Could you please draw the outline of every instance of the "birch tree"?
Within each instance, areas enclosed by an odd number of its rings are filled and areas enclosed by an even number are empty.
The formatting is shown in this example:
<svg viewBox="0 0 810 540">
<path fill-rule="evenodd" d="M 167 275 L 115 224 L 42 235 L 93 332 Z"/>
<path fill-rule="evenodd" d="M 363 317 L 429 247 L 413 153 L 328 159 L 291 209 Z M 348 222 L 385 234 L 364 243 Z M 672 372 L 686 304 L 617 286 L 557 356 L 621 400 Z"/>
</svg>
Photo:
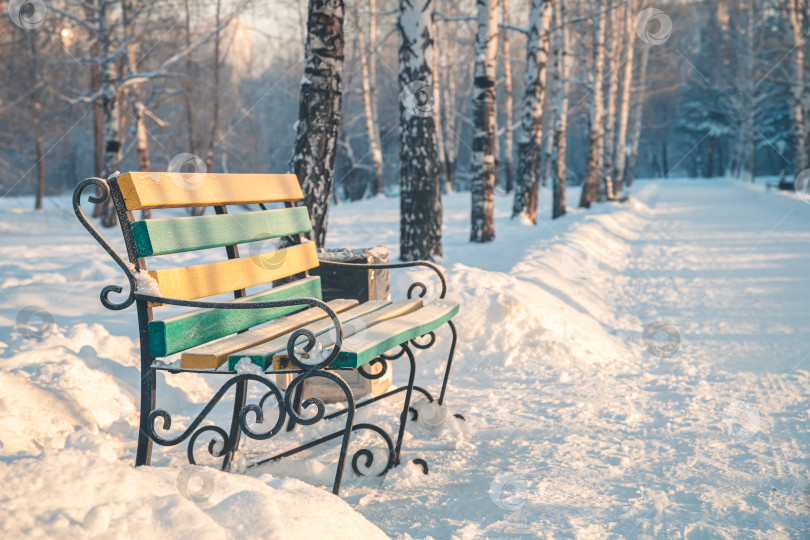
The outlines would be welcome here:
<svg viewBox="0 0 810 540">
<path fill-rule="evenodd" d="M 603 5 L 602 0 L 596 0 L 594 4 L 595 13 L 594 20 L 593 71 L 591 88 L 592 92 L 590 106 L 590 125 L 588 143 L 586 174 L 582 188 L 579 206 L 583 208 L 589 208 L 591 203 L 598 200 L 598 192 L 601 181 L 600 177 L 601 167 L 601 137 L 603 130 L 604 111 L 603 94 L 604 52 L 606 15 L 602 13 Z"/>
<path fill-rule="evenodd" d="M 383 159 L 377 127 L 377 122 L 374 107 L 372 88 L 375 84 L 371 77 L 371 65 L 374 61 L 374 54 L 372 48 L 366 46 L 365 31 L 361 28 L 357 34 L 361 63 L 362 87 L 364 111 L 374 172 L 375 190 L 377 194 L 383 194 Z M 372 10 L 370 17 L 370 32 L 373 34 L 375 26 L 374 21 L 375 16 Z M 355 20 L 360 20 L 356 7 L 353 7 Z M 374 0 L 370 0 L 370 9 L 374 9 Z M 373 36 L 369 39 L 371 43 L 375 42 Z"/>
<path fill-rule="evenodd" d="M 522 214 L 532 223 L 537 224 L 538 194 L 542 145 L 543 112 L 550 33 L 550 25 L 552 14 L 552 0 L 532 0 L 528 32 L 524 96 L 521 104 L 520 117 L 521 124 L 518 139 L 518 171 L 513 210 L 513 217 Z"/>
<path fill-rule="evenodd" d="M 502 40 L 504 79 L 504 105 L 505 127 L 505 141 L 504 150 L 505 156 L 506 192 L 511 193 L 514 188 L 514 162 L 513 155 L 514 151 L 513 142 L 513 87 L 511 67 L 511 46 L 509 36 L 509 32 L 505 32 Z M 502 20 L 505 25 L 510 24 L 510 8 L 509 0 L 501 0 L 502 4 Z"/>
<path fill-rule="evenodd" d="M 495 109 L 495 75 L 498 34 L 498 0 L 477 0 L 478 16 L 475 46 L 475 63 L 473 97 L 473 132 L 471 166 L 471 234 L 470 238 L 472 242 L 489 242 L 495 238 L 494 221 L 495 147 L 496 128 Z"/>
<path fill-rule="evenodd" d="M 456 100 L 456 83 L 454 69 L 455 39 L 449 38 L 445 47 L 440 51 L 443 59 L 442 73 L 447 73 L 447 80 L 441 87 L 443 94 L 443 105 L 441 109 L 445 131 L 443 137 L 444 146 L 447 189 L 448 192 L 453 190 L 455 183 L 456 157 L 456 122 L 457 118 L 455 106 Z M 457 24 L 454 20 L 450 22 L 449 36 L 454 37 L 456 33 Z M 446 65 L 453 65 L 448 74 L 445 70 Z M 451 13 L 455 13 L 455 6 L 451 7 Z"/>
<path fill-rule="evenodd" d="M 642 48 L 638 77 L 638 87 L 636 93 L 633 120 L 632 133 L 630 138 L 631 142 L 628 164 L 623 182 L 628 188 L 632 186 L 636 171 L 641 130 L 644 104 L 646 100 L 646 90 L 647 70 L 651 46 L 646 44 Z"/>
<path fill-rule="evenodd" d="M 568 94 L 568 34 L 565 23 L 565 0 L 558 0 L 557 9 L 555 10 L 556 24 L 558 30 L 555 60 L 555 80 L 554 103 L 555 118 L 554 137 L 554 145 L 556 152 L 554 156 L 552 218 L 556 219 L 566 214 L 566 160 L 567 138 Z"/>
<path fill-rule="evenodd" d="M 623 32 L 619 30 L 618 17 L 620 10 L 614 8 L 609 1 L 608 8 L 609 12 L 606 16 L 610 30 L 607 34 L 611 37 L 605 40 L 609 43 L 609 50 L 605 52 L 609 62 L 608 87 L 606 104 L 604 133 L 601 144 L 604 146 L 602 174 L 602 189 L 598 191 L 599 200 L 603 201 L 613 196 L 613 180 L 612 176 L 614 163 L 616 108 L 618 93 L 619 71 L 621 56 L 621 47 Z"/>
<path fill-rule="evenodd" d="M 398 15 L 399 45 L 400 131 L 400 258 L 405 261 L 431 258 L 442 254 L 441 235 L 442 213 L 441 192 L 438 167 L 436 129 L 433 110 L 434 93 L 432 64 L 435 60 L 432 23 L 433 0 L 401 0 Z"/>
<path fill-rule="evenodd" d="M 621 193 L 627 157 L 627 131 L 628 125 L 635 53 L 633 15 L 635 3 L 631 1 L 625 4 L 624 21 L 624 33 L 626 45 L 626 53 L 619 110 L 619 120 L 615 164 L 612 174 L 614 185 L 614 192 L 617 196 Z"/>
<path fill-rule="evenodd" d="M 342 95 L 342 76 L 344 57 L 344 44 L 343 29 L 344 7 L 343 0 L 310 0 L 307 21 L 307 35 L 305 47 L 305 66 L 300 88 L 299 117 L 296 126 L 296 138 L 289 169 L 297 176 L 304 195 L 303 204 L 309 209 L 312 225 L 310 236 L 319 248 L 325 244 L 329 202 L 334 180 L 334 165 L 338 142 L 338 128 L 341 117 Z"/>
<path fill-rule="evenodd" d="M 804 17 L 803 0 L 787 0 L 786 9 L 792 32 L 794 46 L 793 51 L 793 80 L 791 85 L 792 103 L 792 112 L 794 139 L 793 159 L 794 163 L 794 174 L 797 174 L 807 168 L 807 160 L 806 135 L 807 131 L 803 100 L 805 87 L 804 74 Z"/>
</svg>

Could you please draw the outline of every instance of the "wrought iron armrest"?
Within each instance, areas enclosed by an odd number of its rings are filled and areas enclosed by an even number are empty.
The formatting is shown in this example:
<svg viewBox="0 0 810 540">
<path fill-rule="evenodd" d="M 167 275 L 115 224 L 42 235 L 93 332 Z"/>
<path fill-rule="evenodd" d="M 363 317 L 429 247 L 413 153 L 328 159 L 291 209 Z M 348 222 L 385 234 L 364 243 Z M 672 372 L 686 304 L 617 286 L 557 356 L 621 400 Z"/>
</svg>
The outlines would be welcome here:
<svg viewBox="0 0 810 540">
<path fill-rule="evenodd" d="M 371 269 L 394 269 L 420 266 L 424 266 L 433 270 L 439 278 L 441 283 L 441 291 L 439 298 L 445 298 L 447 290 L 446 279 L 439 267 L 428 261 L 416 261 L 397 263 L 380 263 L 376 264 L 366 263 L 351 263 L 323 260 L 319 259 L 319 265 L 328 265 L 340 267 Z M 427 288 L 422 282 L 415 282 L 409 288 L 407 292 L 408 299 L 410 299 L 415 288 L 419 287 L 421 291 L 418 296 L 421 298 L 425 296 Z"/>
<path fill-rule="evenodd" d="M 122 302 L 116 303 L 109 300 L 108 295 L 112 292 L 121 293 L 124 289 L 117 285 L 109 285 L 103 288 L 100 297 L 102 304 L 107 308 L 113 310 L 120 310 L 129 306 L 135 301 L 134 292 L 136 288 L 135 267 L 124 260 L 90 222 L 81 207 L 81 197 L 83 190 L 92 184 L 102 191 L 100 195 L 91 195 L 88 200 L 92 203 L 97 204 L 105 202 L 110 197 L 110 190 L 106 180 L 94 177 L 83 180 L 75 189 L 72 201 L 75 214 L 85 228 L 124 272 L 130 284 L 130 293 Z"/>
</svg>

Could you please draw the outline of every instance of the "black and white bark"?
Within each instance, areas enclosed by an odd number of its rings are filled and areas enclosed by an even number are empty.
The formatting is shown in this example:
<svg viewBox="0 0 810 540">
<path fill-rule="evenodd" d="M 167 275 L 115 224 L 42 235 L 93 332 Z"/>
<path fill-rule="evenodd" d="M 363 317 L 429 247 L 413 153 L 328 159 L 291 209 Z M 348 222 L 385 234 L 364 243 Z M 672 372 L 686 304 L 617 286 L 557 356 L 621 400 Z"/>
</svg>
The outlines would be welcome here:
<svg viewBox="0 0 810 540">
<path fill-rule="evenodd" d="M 566 214 L 566 160 L 567 138 L 568 94 L 568 34 L 565 24 L 565 0 L 559 0 L 555 11 L 557 31 L 557 48 L 555 56 L 555 88 L 553 101 L 555 114 L 554 137 L 554 145 L 556 152 L 554 156 L 553 183 L 552 218 L 556 219 Z"/>
<path fill-rule="evenodd" d="M 444 161 L 446 169 L 446 180 L 447 184 L 446 191 L 450 192 L 454 190 L 455 180 L 456 158 L 456 128 L 457 118 L 455 106 L 456 100 L 456 78 L 453 72 L 456 66 L 454 53 L 456 39 L 447 39 L 446 47 L 441 51 L 443 67 L 441 71 L 447 75 L 446 83 L 441 86 L 443 93 L 443 105 L 441 110 L 444 121 L 444 132 L 443 136 L 444 148 Z M 450 21 L 449 26 L 449 36 L 455 36 L 457 25 L 456 21 Z M 449 64 L 453 66 L 448 72 L 446 68 Z M 452 14 L 456 6 L 452 6 Z"/>
<path fill-rule="evenodd" d="M 511 45 L 509 37 L 509 32 L 505 32 L 502 41 L 504 80 L 504 102 L 505 136 L 504 152 L 505 162 L 504 166 L 506 175 L 506 192 L 511 193 L 514 188 L 514 155 L 513 96 L 513 85 L 511 67 Z M 502 4 L 502 20 L 504 24 L 510 24 L 509 0 L 501 0 Z"/>
<path fill-rule="evenodd" d="M 524 96 L 521 104 L 520 119 L 521 124 L 518 139 L 518 171 L 513 210 L 513 217 L 521 214 L 532 223 L 537 223 L 538 194 L 542 145 L 543 109 L 545 90 L 552 10 L 552 0 L 532 0 L 529 22 L 529 31 L 527 45 L 527 60 L 525 73 Z"/>
<path fill-rule="evenodd" d="M 358 45 L 361 62 L 362 88 L 364 111 L 374 174 L 374 193 L 383 194 L 383 158 L 381 150 L 374 109 L 372 89 L 373 85 L 370 66 L 375 56 L 367 45 L 364 31 L 362 27 L 357 34 Z M 355 20 L 360 20 L 356 6 L 353 6 Z M 369 20 L 373 23 L 375 15 L 372 11 Z M 375 26 L 370 23 L 372 33 Z M 373 0 L 372 0 L 369 7 L 373 9 Z"/>
<path fill-rule="evenodd" d="M 794 45 L 793 54 L 793 80 L 791 85 L 794 133 L 793 138 L 794 148 L 793 152 L 794 174 L 798 174 L 807 168 L 807 159 L 806 136 L 807 130 L 803 99 L 805 89 L 804 80 L 804 14 L 801 0 L 787 0 L 786 8 L 792 32 Z"/>
<path fill-rule="evenodd" d="M 646 86 L 648 61 L 651 47 L 650 45 L 643 45 L 642 50 L 638 76 L 638 86 L 636 91 L 632 130 L 630 138 L 630 147 L 628 163 L 625 176 L 623 180 L 623 185 L 627 187 L 631 187 L 634 180 L 638 157 L 638 152 L 642 125 L 643 109 L 647 91 Z"/>
<path fill-rule="evenodd" d="M 113 6 L 110 2 L 101 1 L 98 13 L 98 34 L 103 61 L 101 65 L 101 82 L 99 91 L 104 125 L 104 170 L 103 177 L 106 178 L 120 170 L 122 141 L 121 136 L 121 130 L 117 58 L 112 49 L 114 45 L 112 34 L 113 30 L 113 23 L 110 19 L 110 12 Z M 108 198 L 102 209 L 101 224 L 105 227 L 114 227 L 117 223 L 117 217 L 112 198 Z"/>
<path fill-rule="evenodd" d="M 495 239 L 494 220 L 494 200 L 496 133 L 495 102 L 495 85 L 498 32 L 498 0 L 478 0 L 478 22 L 475 46 L 475 60 L 473 98 L 473 129 L 471 171 L 471 196 L 472 200 L 471 219 L 471 234 L 470 238 L 472 242 L 487 242 Z"/>
<path fill-rule="evenodd" d="M 615 166 L 612 175 L 614 183 L 614 191 L 617 196 L 621 193 L 627 159 L 627 135 L 629 116 L 631 92 L 633 81 L 633 71 L 635 55 L 635 39 L 633 19 L 636 3 L 631 1 L 625 5 L 624 21 L 625 25 L 624 32 L 626 43 L 626 55 L 623 75 L 622 90 L 620 98 Z"/>
<path fill-rule="evenodd" d="M 604 52 L 605 32 L 607 15 L 602 13 L 603 5 L 603 0 L 596 0 L 594 4 L 595 14 L 594 20 L 593 73 L 591 82 L 590 123 L 588 142 L 586 174 L 582 188 L 579 207 L 589 208 L 591 203 L 597 201 L 601 184 L 602 136 L 604 125 L 603 81 L 605 50 Z"/>
<path fill-rule="evenodd" d="M 597 192 L 600 202 L 613 197 L 613 184 L 614 180 L 612 176 L 615 159 L 615 134 L 620 64 L 623 30 L 620 24 L 619 17 L 623 12 L 615 8 L 610 1 L 608 5 L 609 12 L 606 16 L 610 31 L 606 31 L 606 55 L 608 59 L 608 77 L 605 118 L 605 125 L 602 144 L 604 148 L 601 184 L 602 188 Z"/>
<path fill-rule="evenodd" d="M 399 33 L 400 143 L 400 258 L 405 261 L 433 258 L 442 254 L 441 234 L 442 214 L 441 189 L 439 183 L 440 176 L 438 168 L 436 129 L 433 110 L 434 93 L 432 64 L 435 60 L 432 25 L 433 0 L 401 0 L 397 24 Z"/>
<path fill-rule="evenodd" d="M 338 128 L 340 123 L 342 99 L 342 75 L 344 59 L 344 40 L 343 31 L 344 5 L 342 0 L 310 0 L 307 21 L 307 35 L 305 47 L 305 67 L 300 90 L 299 117 L 296 127 L 296 139 L 289 169 L 297 176 L 304 195 L 303 204 L 309 209 L 313 230 L 309 235 L 319 248 L 325 244 L 330 195 L 333 188 L 335 159 L 338 143 Z"/>
</svg>

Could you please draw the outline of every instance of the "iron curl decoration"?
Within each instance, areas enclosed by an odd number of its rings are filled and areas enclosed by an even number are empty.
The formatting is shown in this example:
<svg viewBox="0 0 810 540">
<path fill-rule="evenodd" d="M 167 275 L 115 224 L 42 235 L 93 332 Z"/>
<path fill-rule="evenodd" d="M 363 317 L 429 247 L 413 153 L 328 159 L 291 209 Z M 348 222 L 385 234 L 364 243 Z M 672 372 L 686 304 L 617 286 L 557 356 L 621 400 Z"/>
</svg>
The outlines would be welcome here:
<svg viewBox="0 0 810 540">
<path fill-rule="evenodd" d="M 418 349 L 423 350 L 427 349 L 433 346 L 436 341 L 436 337 L 435 333 L 431 331 L 429 333 L 410 340 L 411 345 Z M 425 335 L 429 337 L 428 342 L 423 344 L 418 343 L 417 340 L 425 336 Z"/>
<path fill-rule="evenodd" d="M 377 475 L 382 476 L 393 467 L 395 457 L 394 454 L 394 444 L 390 436 L 383 430 L 377 426 L 370 424 L 365 423 L 355 425 L 351 431 L 356 431 L 362 429 L 370 430 L 378 434 L 386 444 L 388 452 L 388 459 L 385 468 Z M 367 448 L 361 448 L 353 456 L 351 461 L 352 469 L 357 476 L 366 476 L 366 473 L 372 468 L 374 461 L 374 453 Z M 362 466 L 365 472 L 362 471 L 358 465 L 361 458 L 365 460 Z"/>
<path fill-rule="evenodd" d="M 389 360 L 395 360 L 401 357 L 405 354 L 405 349 L 403 345 L 399 345 L 400 348 L 398 352 L 392 354 L 386 353 L 379 355 L 378 359 Z"/>
<path fill-rule="evenodd" d="M 213 458 L 222 458 L 231 450 L 232 444 L 226 432 L 221 427 L 210 425 L 201 428 L 194 432 L 189 441 L 187 451 L 188 462 L 192 465 L 197 465 L 196 461 L 194 457 L 194 446 L 198 437 L 209 431 L 213 431 L 214 433 L 222 438 L 222 450 L 216 451 L 216 439 L 212 438 L 207 446 L 208 452 Z"/>
<path fill-rule="evenodd" d="M 388 363 L 385 358 L 378 357 L 365 364 L 358 367 L 357 370 L 361 376 L 369 380 L 376 380 L 382 378 L 387 373 L 388 369 Z M 375 365 L 380 365 L 381 367 L 380 371 L 376 373 L 367 372 L 365 368 L 374 366 Z"/>
<path fill-rule="evenodd" d="M 247 424 L 248 414 L 252 412 L 260 424 L 263 420 L 263 412 L 260 407 L 254 404 L 249 404 L 242 408 L 239 414 L 239 420 L 243 431 L 248 437 L 259 440 L 268 439 L 279 432 L 286 418 L 286 411 L 282 404 L 281 392 L 275 384 L 265 378 L 255 374 L 239 374 L 228 380 L 217 392 L 200 413 L 182 433 L 174 438 L 164 438 L 157 434 L 155 423 L 159 417 L 162 421 L 161 428 L 165 432 L 171 429 L 172 421 L 171 415 L 163 409 L 157 409 L 151 412 L 147 420 L 147 434 L 154 442 L 163 446 L 174 446 L 181 443 L 190 437 L 188 449 L 189 462 L 195 464 L 193 456 L 194 444 L 199 436 L 207 432 L 212 431 L 223 439 L 223 448 L 218 452 L 214 446 L 216 441 L 212 439 L 208 446 L 209 453 L 215 457 L 222 457 L 229 452 L 233 445 L 227 434 L 222 428 L 213 425 L 199 426 L 231 387 L 243 381 L 255 381 L 266 386 L 279 403 L 279 417 L 275 425 L 267 432 L 259 433 L 252 430 Z"/>
<path fill-rule="evenodd" d="M 319 265 L 326 265 L 349 268 L 374 269 L 393 269 L 423 266 L 431 269 L 436 273 L 441 283 L 441 290 L 439 298 L 444 299 L 447 291 L 446 278 L 439 267 L 433 263 L 428 261 L 417 261 L 398 263 L 383 263 L 377 264 L 355 263 L 351 263 L 323 260 L 319 260 Z M 408 290 L 408 297 L 410 300 L 412 291 L 416 287 L 420 287 L 422 291 L 419 297 L 424 297 L 427 289 L 425 285 L 419 281 L 410 286 Z"/>
<path fill-rule="evenodd" d="M 309 370 L 298 375 L 291 381 L 286 390 L 284 397 L 285 407 L 294 421 L 303 425 L 311 425 L 316 423 L 323 419 L 325 412 L 325 405 L 320 399 L 313 397 L 308 398 L 301 404 L 301 408 L 308 409 L 314 405 L 316 409 L 315 414 L 309 418 L 305 418 L 300 415 L 291 404 L 291 400 L 295 393 L 296 388 L 303 383 L 307 379 L 313 377 L 321 377 L 329 379 L 336 383 L 343 391 L 347 399 L 347 409 L 354 412 L 355 404 L 354 397 L 348 385 L 342 377 L 331 371 L 313 370 Z"/>
<path fill-rule="evenodd" d="M 103 203 L 110 198 L 110 189 L 107 181 L 101 178 L 93 177 L 84 180 L 75 188 L 72 200 L 74 212 L 78 219 L 89 233 L 101 246 L 124 272 L 129 282 L 130 290 L 126 298 L 118 303 L 109 299 L 109 293 L 123 293 L 123 287 L 116 285 L 109 285 L 103 288 L 100 294 L 101 303 L 109 310 L 121 310 L 130 306 L 135 300 L 136 282 L 134 272 L 134 266 L 125 261 L 90 222 L 81 207 L 81 195 L 86 188 L 92 185 L 102 192 L 98 195 L 90 195 L 89 202 L 96 204 Z"/>
</svg>

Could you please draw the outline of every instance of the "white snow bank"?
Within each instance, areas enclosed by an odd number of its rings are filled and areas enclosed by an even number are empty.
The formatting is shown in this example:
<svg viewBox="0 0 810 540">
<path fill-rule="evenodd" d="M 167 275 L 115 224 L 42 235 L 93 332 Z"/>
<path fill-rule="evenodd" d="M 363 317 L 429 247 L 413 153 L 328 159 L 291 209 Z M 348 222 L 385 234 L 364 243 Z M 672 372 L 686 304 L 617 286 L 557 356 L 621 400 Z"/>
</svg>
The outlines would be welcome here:
<svg viewBox="0 0 810 540">
<path fill-rule="evenodd" d="M 86 538 L 102 536 L 108 538 L 159 538 L 176 537 L 205 539 L 238 538 L 388 538 L 381 531 L 353 510 L 347 503 L 325 491 L 294 479 L 278 479 L 268 475 L 257 478 L 225 473 L 209 468 L 190 466 L 177 468 L 149 467 L 133 468 L 98 450 L 106 447 L 105 442 L 96 441 L 97 436 L 77 435 L 76 448 L 45 452 L 40 458 L 25 458 L 0 463 L 3 490 L 0 494 L 0 529 L 7 538 Z"/>
</svg>

